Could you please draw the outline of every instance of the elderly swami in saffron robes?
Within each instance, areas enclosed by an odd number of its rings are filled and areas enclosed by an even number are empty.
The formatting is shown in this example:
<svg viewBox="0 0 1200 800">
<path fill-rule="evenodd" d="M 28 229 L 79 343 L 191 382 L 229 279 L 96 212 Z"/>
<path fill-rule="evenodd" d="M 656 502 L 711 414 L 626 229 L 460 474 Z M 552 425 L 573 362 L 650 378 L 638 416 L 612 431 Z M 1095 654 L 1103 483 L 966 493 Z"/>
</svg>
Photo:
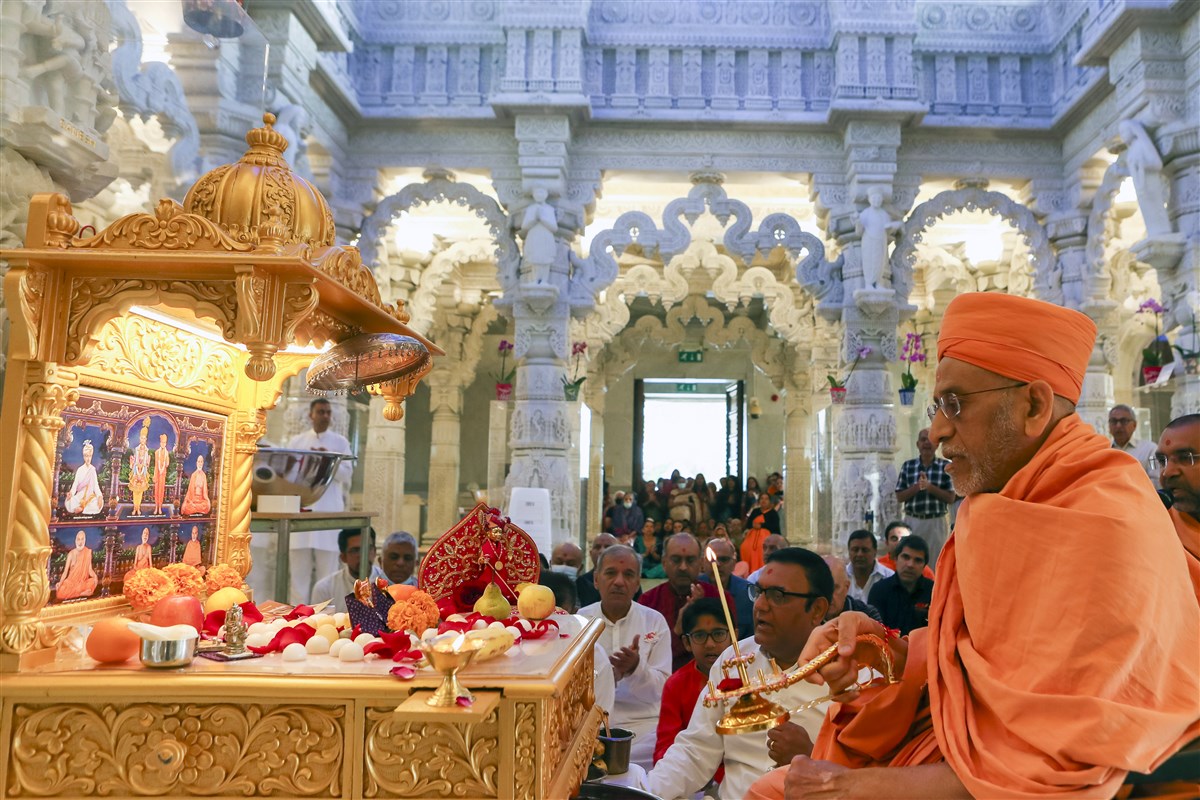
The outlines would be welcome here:
<svg viewBox="0 0 1200 800">
<path fill-rule="evenodd" d="M 1129 772 L 1150 772 L 1200 734 L 1200 610 L 1192 593 L 1183 546 L 1142 468 L 1089 427 L 1074 411 L 1097 331 L 1086 315 L 1015 295 L 967 294 L 948 305 L 938 342 L 938 364 L 930 436 L 941 447 L 957 490 L 966 497 L 940 561 L 928 626 L 890 644 L 904 677 L 896 685 L 870 688 L 854 699 L 832 705 L 810 758 L 801 756 L 755 783 L 749 798 L 904 797 L 974 798 L 1114 797 Z M 860 664 L 873 661 L 872 648 L 853 645 L 857 633 L 885 634 L 879 623 L 851 611 L 813 632 L 801 661 L 838 642 L 841 655 L 820 673 L 835 690 L 851 684 Z"/>
</svg>

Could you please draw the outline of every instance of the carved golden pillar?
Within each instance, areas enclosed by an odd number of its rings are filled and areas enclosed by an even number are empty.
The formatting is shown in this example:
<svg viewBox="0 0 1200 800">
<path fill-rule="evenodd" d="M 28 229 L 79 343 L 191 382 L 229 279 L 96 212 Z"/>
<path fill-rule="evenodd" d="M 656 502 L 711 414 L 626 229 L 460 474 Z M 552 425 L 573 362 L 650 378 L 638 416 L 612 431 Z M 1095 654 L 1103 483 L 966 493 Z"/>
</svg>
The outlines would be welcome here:
<svg viewBox="0 0 1200 800">
<path fill-rule="evenodd" d="M 233 486 L 239 490 L 234 492 L 229 517 L 229 532 L 226 537 L 226 551 L 221 559 L 236 569 L 245 578 L 252 566 L 250 551 L 251 534 L 250 530 L 252 497 L 250 489 L 254 459 L 258 449 L 257 443 L 266 433 L 266 409 L 240 409 L 235 413 L 234 426 L 235 435 L 233 469 Z"/>
<path fill-rule="evenodd" d="M 3 518 L 7 523 L 4 538 L 3 579 L 0 592 L 0 657 L 5 665 L 14 664 L 16 656 L 35 647 L 38 636 L 38 616 L 49 597 L 47 567 L 50 550 L 46 535 L 52 503 L 54 453 L 58 434 L 64 424 L 60 413 L 78 398 L 78 375 L 56 363 L 17 361 L 10 364 L 7 381 L 23 387 L 20 400 L 20 422 L 13 441 L 4 443 L 2 457 L 5 463 L 15 465 L 12 490 Z"/>
</svg>

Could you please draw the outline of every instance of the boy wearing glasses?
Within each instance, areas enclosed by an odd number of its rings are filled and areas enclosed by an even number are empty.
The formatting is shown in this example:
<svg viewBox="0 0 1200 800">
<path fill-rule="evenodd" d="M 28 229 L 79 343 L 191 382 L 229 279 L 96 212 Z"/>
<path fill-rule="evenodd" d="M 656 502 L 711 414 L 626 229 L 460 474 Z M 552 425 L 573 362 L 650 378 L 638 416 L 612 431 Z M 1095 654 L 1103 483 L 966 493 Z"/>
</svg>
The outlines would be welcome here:
<svg viewBox="0 0 1200 800">
<path fill-rule="evenodd" d="M 1189 572 L 1197 598 L 1200 598 L 1200 414 L 1189 414 L 1174 419 L 1165 427 L 1149 465 L 1157 473 L 1162 490 L 1171 496 L 1172 504 L 1169 512 L 1176 531 L 1186 550 Z"/>
<path fill-rule="evenodd" d="M 671 675 L 664 684 L 653 762 L 658 762 L 674 742 L 678 734 L 688 726 L 698 698 L 705 687 L 712 668 L 718 657 L 730 646 L 731 636 L 719 598 L 702 598 L 685 607 L 682 615 L 683 643 L 693 659 Z M 713 779 L 719 783 L 724 775 L 720 767 Z"/>
</svg>

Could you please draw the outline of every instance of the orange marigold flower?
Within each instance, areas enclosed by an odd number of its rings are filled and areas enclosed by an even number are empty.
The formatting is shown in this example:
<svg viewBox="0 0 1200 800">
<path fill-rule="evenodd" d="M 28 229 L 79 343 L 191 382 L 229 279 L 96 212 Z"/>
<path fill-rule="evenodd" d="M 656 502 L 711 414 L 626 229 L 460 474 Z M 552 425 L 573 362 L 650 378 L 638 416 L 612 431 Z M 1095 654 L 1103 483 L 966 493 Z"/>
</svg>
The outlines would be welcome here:
<svg viewBox="0 0 1200 800">
<path fill-rule="evenodd" d="M 208 569 L 205 579 L 206 592 L 211 595 L 222 588 L 231 587 L 240 589 L 243 584 L 242 576 L 237 570 L 227 564 L 217 564 Z"/>
<path fill-rule="evenodd" d="M 406 600 L 396 602 L 389 611 L 387 620 L 389 629 L 396 632 L 403 631 L 412 631 L 419 635 L 428 628 L 436 627 L 440 617 L 439 610 L 436 603 L 430 595 L 423 591 L 418 590 L 411 593 Z"/>
<path fill-rule="evenodd" d="M 170 577 L 162 570 L 155 568 L 143 568 L 126 576 L 123 589 L 123 593 L 134 608 L 140 610 L 152 607 L 159 601 L 174 594 L 174 585 Z"/>
<path fill-rule="evenodd" d="M 191 565 L 180 563 L 172 563 L 164 566 L 162 570 L 172 581 L 175 594 L 186 596 L 199 597 L 204 587 L 204 581 L 200 570 Z"/>
</svg>

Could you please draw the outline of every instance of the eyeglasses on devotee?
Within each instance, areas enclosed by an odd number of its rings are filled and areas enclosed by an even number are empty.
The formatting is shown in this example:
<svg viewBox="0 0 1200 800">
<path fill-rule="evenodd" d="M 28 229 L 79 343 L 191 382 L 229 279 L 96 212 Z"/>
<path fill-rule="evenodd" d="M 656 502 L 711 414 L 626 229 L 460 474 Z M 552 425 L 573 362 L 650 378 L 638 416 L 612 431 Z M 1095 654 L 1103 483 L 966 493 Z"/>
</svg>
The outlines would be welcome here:
<svg viewBox="0 0 1200 800">
<path fill-rule="evenodd" d="M 718 628 L 711 631 L 695 631 L 691 633 L 682 635 L 680 639 L 699 645 L 703 645 L 710 639 L 716 644 L 722 644 L 729 640 L 730 634 L 728 630 L 723 628 Z"/>
<path fill-rule="evenodd" d="M 763 587 L 756 583 L 750 583 L 747 588 L 750 599 L 755 602 L 761 595 L 773 606 L 780 605 L 790 598 L 797 598 L 814 599 L 825 595 L 817 593 L 800 593 L 787 591 L 774 587 Z"/>
</svg>

